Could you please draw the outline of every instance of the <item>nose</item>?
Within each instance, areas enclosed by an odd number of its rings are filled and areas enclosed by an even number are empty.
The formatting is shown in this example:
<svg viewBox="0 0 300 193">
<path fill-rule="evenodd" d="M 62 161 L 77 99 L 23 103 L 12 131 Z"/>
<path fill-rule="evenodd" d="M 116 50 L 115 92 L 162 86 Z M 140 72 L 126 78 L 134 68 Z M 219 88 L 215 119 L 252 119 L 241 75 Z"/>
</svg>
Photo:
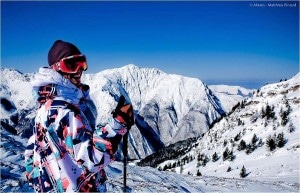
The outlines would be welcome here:
<svg viewBox="0 0 300 193">
<path fill-rule="evenodd" d="M 77 74 L 82 73 L 84 70 L 81 66 L 77 71 L 76 75 Z"/>
</svg>

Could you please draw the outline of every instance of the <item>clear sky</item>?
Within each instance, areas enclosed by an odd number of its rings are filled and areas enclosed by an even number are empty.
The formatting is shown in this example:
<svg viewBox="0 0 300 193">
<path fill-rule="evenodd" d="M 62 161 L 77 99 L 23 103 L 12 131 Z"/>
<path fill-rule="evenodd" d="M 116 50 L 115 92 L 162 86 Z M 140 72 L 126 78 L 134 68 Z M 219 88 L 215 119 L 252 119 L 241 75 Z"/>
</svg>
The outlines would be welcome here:
<svg viewBox="0 0 300 193">
<path fill-rule="evenodd" d="M 56 2 L 46 1 L 17 2 L 1 1 L 1 66 L 7 68 L 15 68 L 24 73 L 29 73 L 37 71 L 39 67 L 48 65 L 47 60 L 48 51 L 55 40 L 60 39 L 74 43 L 82 52 L 87 55 L 89 67 L 87 73 L 95 73 L 107 69 L 119 67 L 129 64 L 134 64 L 140 67 L 158 68 L 168 73 L 198 78 L 204 81 L 236 81 L 238 86 L 241 81 L 265 81 L 270 82 L 291 77 L 299 72 L 299 2 L 295 1 L 286 2 L 274 1 L 214 1 L 150 1 L 146 2 L 138 1 L 121 1 L 117 2 L 109 1 L 91 1 L 87 2 L 73 1 Z"/>
</svg>

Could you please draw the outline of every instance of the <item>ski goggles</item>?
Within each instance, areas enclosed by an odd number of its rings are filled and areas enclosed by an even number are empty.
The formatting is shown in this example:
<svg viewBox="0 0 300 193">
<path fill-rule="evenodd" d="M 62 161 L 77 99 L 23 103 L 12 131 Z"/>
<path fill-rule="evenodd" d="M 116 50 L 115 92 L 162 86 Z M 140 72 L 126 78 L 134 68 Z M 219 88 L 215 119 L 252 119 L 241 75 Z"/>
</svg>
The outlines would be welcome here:
<svg viewBox="0 0 300 193">
<path fill-rule="evenodd" d="M 57 71 L 60 71 L 64 73 L 76 73 L 81 69 L 83 69 L 83 71 L 86 71 L 88 66 L 87 67 L 87 63 L 85 55 L 74 55 L 67 57 L 63 58 L 58 62 L 53 65 L 53 69 Z"/>
</svg>

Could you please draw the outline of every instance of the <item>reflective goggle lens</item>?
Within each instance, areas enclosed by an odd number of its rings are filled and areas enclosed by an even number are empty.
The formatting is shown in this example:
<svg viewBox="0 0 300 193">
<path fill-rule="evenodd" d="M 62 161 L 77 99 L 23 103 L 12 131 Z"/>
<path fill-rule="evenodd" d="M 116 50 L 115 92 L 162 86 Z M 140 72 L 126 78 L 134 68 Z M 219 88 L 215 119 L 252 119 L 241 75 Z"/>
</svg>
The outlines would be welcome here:
<svg viewBox="0 0 300 193">
<path fill-rule="evenodd" d="M 76 73 L 81 69 L 85 71 L 87 70 L 87 64 L 85 55 L 73 55 L 75 56 L 71 56 L 61 59 L 59 63 L 59 70 L 60 70 L 65 73 Z"/>
</svg>

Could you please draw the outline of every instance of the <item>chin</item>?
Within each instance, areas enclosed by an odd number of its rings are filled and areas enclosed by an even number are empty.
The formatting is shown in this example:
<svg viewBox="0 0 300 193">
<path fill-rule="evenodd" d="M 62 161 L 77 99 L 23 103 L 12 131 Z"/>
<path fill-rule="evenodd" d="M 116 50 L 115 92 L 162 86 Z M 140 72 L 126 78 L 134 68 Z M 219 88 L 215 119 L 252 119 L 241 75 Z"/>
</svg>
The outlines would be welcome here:
<svg viewBox="0 0 300 193">
<path fill-rule="evenodd" d="M 79 82 L 74 85 L 78 87 L 81 85 L 81 82 Z"/>
<path fill-rule="evenodd" d="M 71 81 L 74 85 L 78 87 L 79 86 L 81 85 L 81 81 Z"/>
</svg>

